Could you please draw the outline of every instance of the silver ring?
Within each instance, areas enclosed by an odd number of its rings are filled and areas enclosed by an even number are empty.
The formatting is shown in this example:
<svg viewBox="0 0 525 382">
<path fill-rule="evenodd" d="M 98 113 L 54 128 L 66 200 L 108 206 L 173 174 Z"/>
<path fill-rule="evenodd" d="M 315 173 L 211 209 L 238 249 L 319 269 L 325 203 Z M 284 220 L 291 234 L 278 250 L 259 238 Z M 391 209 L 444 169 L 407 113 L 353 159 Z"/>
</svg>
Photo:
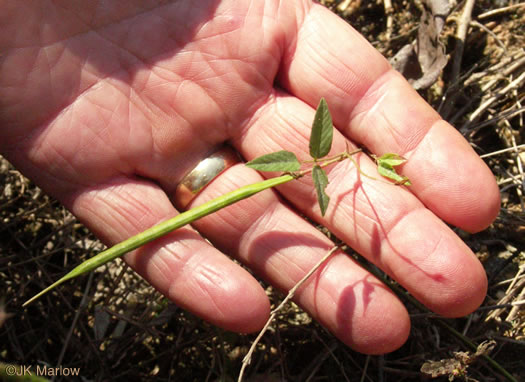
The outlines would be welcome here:
<svg viewBox="0 0 525 382">
<path fill-rule="evenodd" d="M 240 162 L 238 155 L 233 149 L 228 146 L 223 145 L 217 149 L 199 163 L 195 168 L 185 175 L 176 188 L 174 198 L 174 203 L 178 209 L 185 209 L 196 196 L 220 174 L 235 164 Z"/>
</svg>

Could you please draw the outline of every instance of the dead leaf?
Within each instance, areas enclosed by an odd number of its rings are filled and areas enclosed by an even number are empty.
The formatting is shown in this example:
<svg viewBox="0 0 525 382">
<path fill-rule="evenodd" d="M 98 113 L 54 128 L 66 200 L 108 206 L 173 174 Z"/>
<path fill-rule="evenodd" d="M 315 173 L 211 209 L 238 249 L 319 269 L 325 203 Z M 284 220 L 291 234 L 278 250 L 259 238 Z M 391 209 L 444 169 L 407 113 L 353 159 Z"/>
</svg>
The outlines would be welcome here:
<svg viewBox="0 0 525 382">
<path fill-rule="evenodd" d="M 94 328 L 95 340 L 101 340 L 105 338 L 106 332 L 109 326 L 111 319 L 110 315 L 106 311 L 96 307 L 94 317 L 95 317 Z"/>
<path fill-rule="evenodd" d="M 496 345 L 496 341 L 492 340 L 488 341 L 485 341 L 478 345 L 477 350 L 475 354 L 478 357 L 482 355 L 487 355 L 493 350 Z"/>
<path fill-rule="evenodd" d="M 3 298 L 1 299 L 0 300 L 0 327 L 2 327 L 6 320 L 15 315 L 11 313 L 7 313 L 5 309 L 5 306 Z"/>
<path fill-rule="evenodd" d="M 416 90 L 428 88 L 435 83 L 447 63 L 447 58 L 445 52 L 445 48 L 439 39 L 446 17 L 450 13 L 451 6 L 448 0 L 427 0 L 422 3 L 424 5 L 416 40 L 400 49 L 396 55 L 391 59 L 391 63 L 394 68 L 403 74 Z"/>
<path fill-rule="evenodd" d="M 490 341 L 486 341 L 478 345 L 476 353 L 472 354 L 469 352 L 454 352 L 454 358 L 443 359 L 438 361 L 428 361 L 423 364 L 420 370 L 421 372 L 434 378 L 442 376 L 448 375 L 450 381 L 453 381 L 457 377 L 462 377 L 466 380 L 471 381 L 475 380 L 467 376 L 467 367 L 471 364 L 481 355 L 488 355 L 497 343 L 492 340 Z"/>
<path fill-rule="evenodd" d="M 463 364 L 459 360 L 454 358 L 449 359 L 445 359 L 438 361 L 429 361 L 424 363 L 421 368 L 420 371 L 425 374 L 430 375 L 433 379 L 441 376 L 449 376 L 449 381 L 453 381 L 457 377 L 462 377 L 466 376 L 467 366 Z"/>
</svg>

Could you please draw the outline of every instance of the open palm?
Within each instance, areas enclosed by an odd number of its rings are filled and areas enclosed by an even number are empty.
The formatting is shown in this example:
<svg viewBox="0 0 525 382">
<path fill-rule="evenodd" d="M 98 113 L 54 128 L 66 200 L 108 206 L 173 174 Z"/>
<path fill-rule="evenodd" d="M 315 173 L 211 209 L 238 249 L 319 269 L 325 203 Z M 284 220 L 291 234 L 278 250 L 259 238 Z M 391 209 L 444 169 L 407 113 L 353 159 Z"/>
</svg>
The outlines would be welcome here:
<svg viewBox="0 0 525 382">
<path fill-rule="evenodd" d="M 299 212 L 317 221 L 395 278 L 423 303 L 442 315 L 455 316 L 469 313 L 481 303 L 486 291 L 486 277 L 474 255 L 442 220 L 470 231 L 482 230 L 496 216 L 499 205 L 498 191 L 489 171 L 459 134 L 435 113 L 360 35 L 323 7 L 305 0 L 287 1 L 216 0 L 202 1 L 183 0 L 150 2 L 70 1 L 42 3 L 9 1 L 2 7 L 0 39 L 0 151 L 21 171 L 61 201 L 109 246 L 178 213 L 170 200 L 180 179 L 216 146 L 227 141 L 247 160 L 281 149 L 297 152 L 299 158 L 307 159 L 309 129 L 318 100 L 325 96 L 335 121 L 334 154 L 343 151 L 347 145 L 361 144 L 376 154 L 396 152 L 410 159 L 402 171 L 413 181 L 410 190 L 361 177 L 350 162 L 331 166 L 328 190 L 333 202 L 322 218 L 310 180 L 305 178 L 278 188 L 279 194 L 271 190 L 229 207 L 128 254 L 126 260 L 156 288 L 178 304 L 230 331 L 257 331 L 267 318 L 269 305 L 264 291 L 253 277 L 223 254 L 234 256 L 278 288 L 289 289 L 329 250 L 331 242 L 302 218 Z M 393 350 L 405 341 L 410 326 L 407 312 L 394 295 L 372 276 L 340 252 L 298 292 L 296 301 L 342 340 L 359 351 L 377 353 Z M 240 186 L 262 180 L 260 174 L 240 164 L 224 172 L 192 202 L 196 205 Z M 357 159 L 365 172 L 374 173 L 374 165 L 363 154 Z M 210 246 L 198 231 L 215 245 Z"/>
</svg>

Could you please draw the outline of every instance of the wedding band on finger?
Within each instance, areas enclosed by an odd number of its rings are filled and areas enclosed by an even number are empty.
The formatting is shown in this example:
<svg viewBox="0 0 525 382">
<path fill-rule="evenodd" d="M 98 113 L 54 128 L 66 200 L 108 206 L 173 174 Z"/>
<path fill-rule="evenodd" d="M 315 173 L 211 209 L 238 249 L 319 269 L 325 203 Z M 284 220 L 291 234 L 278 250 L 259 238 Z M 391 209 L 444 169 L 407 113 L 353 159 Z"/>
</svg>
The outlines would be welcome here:
<svg viewBox="0 0 525 382">
<path fill-rule="evenodd" d="M 213 152 L 207 157 L 199 162 L 197 166 L 182 178 L 175 191 L 174 202 L 177 208 L 185 209 L 196 196 L 220 174 L 235 164 L 240 162 L 238 155 L 233 149 L 227 146 L 223 145 Z"/>
</svg>

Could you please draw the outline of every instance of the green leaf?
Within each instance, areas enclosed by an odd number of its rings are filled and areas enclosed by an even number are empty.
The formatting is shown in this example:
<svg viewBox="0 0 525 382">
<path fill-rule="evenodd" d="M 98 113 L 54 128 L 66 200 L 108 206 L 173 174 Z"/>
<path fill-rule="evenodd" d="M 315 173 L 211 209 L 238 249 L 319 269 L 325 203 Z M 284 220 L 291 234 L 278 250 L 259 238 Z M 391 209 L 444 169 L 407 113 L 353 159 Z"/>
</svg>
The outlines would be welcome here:
<svg viewBox="0 0 525 382">
<path fill-rule="evenodd" d="M 329 153 L 332 144 L 333 134 L 333 127 L 332 120 L 326 101 L 322 98 L 317 108 L 312 128 L 309 145 L 310 154 L 312 158 L 317 159 L 324 157 Z"/>
<path fill-rule="evenodd" d="M 386 153 L 380 157 L 376 158 L 377 163 L 386 164 L 393 167 L 400 165 L 406 162 L 408 160 L 407 159 L 397 154 L 393 153 Z"/>
<path fill-rule="evenodd" d="M 328 206 L 330 198 L 325 192 L 326 187 L 328 184 L 328 178 L 324 170 L 319 166 L 315 165 L 312 170 L 312 175 L 314 183 L 315 188 L 317 193 L 318 201 L 321 211 L 322 216 L 324 216 Z"/>
<path fill-rule="evenodd" d="M 295 154 L 288 151 L 284 150 L 280 151 L 261 156 L 245 164 L 249 167 L 259 171 L 267 171 L 272 172 L 276 171 L 283 172 L 292 172 L 300 170 L 300 164 Z"/>
<path fill-rule="evenodd" d="M 396 184 L 401 184 L 405 185 L 410 186 L 411 184 L 410 180 L 405 176 L 397 173 L 394 167 L 402 164 L 408 161 L 403 157 L 397 154 L 388 153 L 378 157 L 373 157 L 376 161 L 378 166 L 378 170 L 379 174 L 396 182 Z"/>
</svg>

